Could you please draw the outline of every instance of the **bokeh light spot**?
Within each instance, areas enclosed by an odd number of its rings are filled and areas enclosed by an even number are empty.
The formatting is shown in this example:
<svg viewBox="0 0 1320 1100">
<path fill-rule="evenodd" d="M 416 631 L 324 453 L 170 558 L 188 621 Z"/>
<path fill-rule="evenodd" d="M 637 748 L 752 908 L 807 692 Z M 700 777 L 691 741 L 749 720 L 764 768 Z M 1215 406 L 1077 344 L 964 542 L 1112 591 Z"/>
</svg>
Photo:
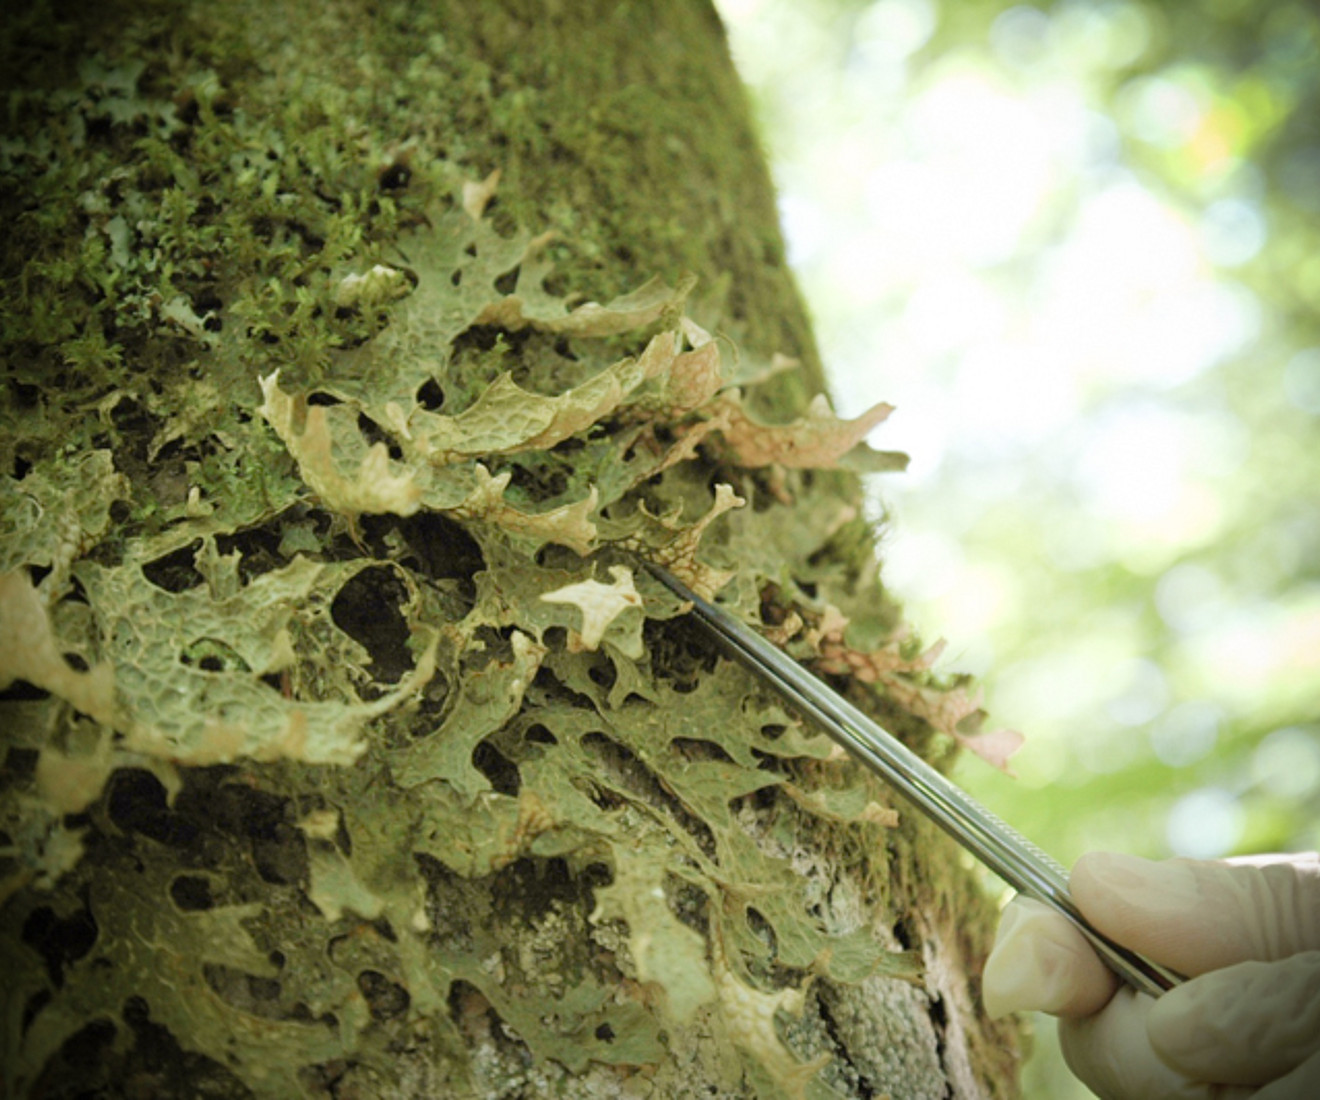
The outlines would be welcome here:
<svg viewBox="0 0 1320 1100">
<path fill-rule="evenodd" d="M 1217 574 L 1205 566 L 1191 562 L 1184 562 L 1166 571 L 1156 584 L 1155 593 L 1156 608 L 1164 622 L 1180 633 L 1193 633 L 1210 627 L 1222 617 L 1225 598 L 1223 582 Z"/>
<path fill-rule="evenodd" d="M 1162 763 L 1175 768 L 1188 766 L 1208 756 L 1215 748 L 1224 718 L 1224 711 L 1220 706 L 1205 700 L 1190 700 L 1173 708 L 1149 729 L 1149 738 L 1153 751 Z"/>
<path fill-rule="evenodd" d="M 1200 126 L 1205 105 L 1197 90 L 1187 82 L 1164 76 L 1151 76 L 1137 79 L 1129 84 L 1120 95 L 1119 107 L 1132 131 L 1140 139 L 1158 147 L 1175 148 L 1191 140 Z"/>
<path fill-rule="evenodd" d="M 1236 198 L 1217 201 L 1208 206 L 1199 221 L 1202 247 L 1206 256 L 1221 267 L 1237 267 L 1254 258 L 1265 244 L 1267 234 L 1264 216 L 1258 205 Z"/>
<path fill-rule="evenodd" d="M 1320 735 L 1315 730 L 1298 727 L 1286 727 L 1274 731 L 1264 738 L 1254 752 L 1251 766 L 1253 779 L 1271 795 L 1285 799 L 1300 799 L 1309 796 L 1320 784 Z"/>
<path fill-rule="evenodd" d="M 1149 659 L 1139 658 L 1122 662 L 1111 671 L 1111 682 L 1116 689 L 1104 707 L 1109 718 L 1123 726 L 1136 726 L 1151 722 L 1167 708 L 1170 694 L 1166 678 L 1160 667 Z"/>
<path fill-rule="evenodd" d="M 1233 849 L 1242 833 L 1245 822 L 1245 814 L 1232 793 L 1220 787 L 1205 787 L 1184 796 L 1173 805 L 1166 819 L 1166 837 L 1169 847 L 1176 855 L 1201 859 L 1220 858 Z"/>
</svg>

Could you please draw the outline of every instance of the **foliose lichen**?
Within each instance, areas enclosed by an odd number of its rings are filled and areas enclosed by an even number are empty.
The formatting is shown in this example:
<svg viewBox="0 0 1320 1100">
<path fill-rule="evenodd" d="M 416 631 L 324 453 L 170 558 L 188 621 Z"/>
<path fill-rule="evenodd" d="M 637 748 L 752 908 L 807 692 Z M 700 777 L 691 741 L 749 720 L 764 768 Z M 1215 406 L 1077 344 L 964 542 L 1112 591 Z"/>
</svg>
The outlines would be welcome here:
<svg viewBox="0 0 1320 1100">
<path fill-rule="evenodd" d="M 460 79 L 443 33 L 432 27 L 398 81 L 364 51 L 360 84 L 273 61 L 255 77 L 229 54 L 225 36 L 253 33 L 191 8 L 171 50 L 168 22 L 151 6 L 115 39 L 8 99 L 12 128 L 0 150 L 11 236 L 3 257 L 6 402 L 0 414 L 0 726 L 4 730 L 0 935 L 10 999 L 3 1025 L 6 1087 L 18 1096 L 137 1081 L 164 1094 L 277 1095 L 681 1094 L 685 1081 L 719 1082 L 727 1094 L 822 1096 L 866 1075 L 786 1019 L 871 983 L 915 980 L 919 955 L 873 920 L 911 853 L 883 790 L 688 631 L 680 607 L 635 567 L 637 554 L 661 561 L 825 673 L 853 672 L 856 697 L 925 750 L 969 735 L 979 713 L 961 685 L 938 684 L 878 585 L 848 466 L 885 470 L 902 462 L 861 442 L 888 410 L 841 422 L 823 401 L 770 423 L 755 395 L 793 365 L 785 356 L 760 358 L 694 318 L 692 278 L 660 276 L 594 302 L 589 263 L 510 211 L 498 174 L 475 174 L 418 120 L 404 90 Z M 35 21 L 12 40 L 40 44 L 60 32 Z M 329 43 L 338 8 L 315 24 Z"/>
</svg>

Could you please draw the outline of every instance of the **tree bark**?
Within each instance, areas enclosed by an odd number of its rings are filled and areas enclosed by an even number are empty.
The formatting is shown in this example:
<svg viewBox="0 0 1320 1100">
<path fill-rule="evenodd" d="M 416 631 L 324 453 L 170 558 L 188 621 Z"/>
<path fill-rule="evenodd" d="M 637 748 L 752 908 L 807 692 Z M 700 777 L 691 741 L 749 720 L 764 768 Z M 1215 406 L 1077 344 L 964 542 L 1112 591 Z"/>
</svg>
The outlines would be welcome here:
<svg viewBox="0 0 1320 1100">
<path fill-rule="evenodd" d="M 880 583 L 855 470 L 896 464 L 858 444 L 871 423 L 839 422 L 817 401 L 823 374 L 783 253 L 772 190 L 717 16 L 706 2 L 293 3 L 46 5 L 6 17 L 5 278 L 0 667 L 5 856 L 0 931 L 7 976 L 4 1071 L 7 1095 L 434 1096 L 1006 1097 L 1016 1095 L 1017 1035 L 983 1018 L 976 985 L 994 915 L 953 847 L 713 651 L 634 565 L 638 552 L 661 560 L 809 662 L 926 756 L 944 765 L 976 716 L 964 685 L 935 682 Z"/>
</svg>

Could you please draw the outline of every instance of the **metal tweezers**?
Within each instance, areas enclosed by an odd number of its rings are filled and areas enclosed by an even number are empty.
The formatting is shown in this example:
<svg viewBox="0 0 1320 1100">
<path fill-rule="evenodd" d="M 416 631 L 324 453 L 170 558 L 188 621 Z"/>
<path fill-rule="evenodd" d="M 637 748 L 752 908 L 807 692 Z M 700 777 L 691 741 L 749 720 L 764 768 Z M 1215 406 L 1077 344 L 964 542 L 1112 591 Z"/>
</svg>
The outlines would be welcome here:
<svg viewBox="0 0 1320 1100">
<path fill-rule="evenodd" d="M 700 597 L 661 566 L 643 560 L 646 570 L 682 601 L 690 603 L 697 620 L 741 663 L 851 754 L 909 800 L 970 853 L 1019 892 L 1046 904 L 1077 927 L 1104 962 L 1120 977 L 1138 991 L 1156 997 L 1183 981 L 1181 976 L 1116 943 L 1086 921 L 1068 891 L 1066 872 L 1059 864 L 906 747 L 901 742 L 789 656 L 716 605 Z"/>
</svg>

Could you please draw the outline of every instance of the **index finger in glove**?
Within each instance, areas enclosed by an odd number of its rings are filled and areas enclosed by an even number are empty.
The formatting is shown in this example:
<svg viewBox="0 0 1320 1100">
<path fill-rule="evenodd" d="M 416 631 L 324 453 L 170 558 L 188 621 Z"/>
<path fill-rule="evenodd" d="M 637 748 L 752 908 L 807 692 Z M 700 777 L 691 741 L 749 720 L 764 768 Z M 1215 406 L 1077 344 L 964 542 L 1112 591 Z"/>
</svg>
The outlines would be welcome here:
<svg viewBox="0 0 1320 1100">
<path fill-rule="evenodd" d="M 1273 961 L 1303 951 L 1320 949 L 1320 860 L 1314 854 L 1261 863 L 1228 863 L 1179 859 L 1155 862 L 1117 853 L 1093 852 L 1079 858 L 1069 879 L 1072 896 L 1087 919 L 1110 938 L 1190 977 L 1250 960 Z"/>
<path fill-rule="evenodd" d="M 1151 1044 L 1164 1061 L 1184 1074 L 1201 1080 L 1243 1084 L 1264 1084 L 1287 1075 L 1320 1052 L 1320 951 L 1300 953 L 1281 961 L 1268 963 L 1251 961 L 1206 974 L 1163 995 L 1149 1010 L 1147 1028 Z"/>
<path fill-rule="evenodd" d="M 1169 1066 L 1153 1049 L 1148 1037 L 1148 1016 L 1158 1001 L 1127 988 L 1120 988 L 1103 1010 L 1087 1018 L 1059 1020 L 1058 1030 L 1062 1052 L 1070 1069 L 1102 1100 L 1246 1100 L 1254 1095 L 1251 1087 L 1212 1083 L 1190 1077 Z"/>
</svg>

